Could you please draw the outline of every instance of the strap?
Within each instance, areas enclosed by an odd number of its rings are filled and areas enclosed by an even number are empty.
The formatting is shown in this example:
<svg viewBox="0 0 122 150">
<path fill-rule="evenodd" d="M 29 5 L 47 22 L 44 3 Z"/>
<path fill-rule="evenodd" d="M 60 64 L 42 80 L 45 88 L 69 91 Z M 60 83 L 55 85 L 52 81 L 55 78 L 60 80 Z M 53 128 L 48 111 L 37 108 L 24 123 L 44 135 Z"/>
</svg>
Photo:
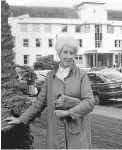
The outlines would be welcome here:
<svg viewBox="0 0 122 150">
<path fill-rule="evenodd" d="M 73 135 L 80 133 L 81 132 L 81 128 L 76 132 L 74 132 L 70 129 L 69 128 L 67 124 L 67 122 L 65 118 L 64 121 L 63 119 L 65 126 L 66 124 L 66 127 L 70 133 L 75 134 Z"/>
</svg>

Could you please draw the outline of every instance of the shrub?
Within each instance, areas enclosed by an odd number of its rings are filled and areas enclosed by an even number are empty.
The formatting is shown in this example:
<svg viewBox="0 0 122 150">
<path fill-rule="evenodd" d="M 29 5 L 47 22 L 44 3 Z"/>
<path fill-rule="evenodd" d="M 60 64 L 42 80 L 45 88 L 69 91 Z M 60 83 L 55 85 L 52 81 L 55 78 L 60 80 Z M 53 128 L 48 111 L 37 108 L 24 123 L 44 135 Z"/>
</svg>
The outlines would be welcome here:
<svg viewBox="0 0 122 150">
<path fill-rule="evenodd" d="M 40 57 L 40 59 L 36 62 L 34 64 L 34 69 L 48 70 L 52 70 L 54 67 L 58 62 L 54 60 L 51 56 L 44 56 Z"/>
</svg>

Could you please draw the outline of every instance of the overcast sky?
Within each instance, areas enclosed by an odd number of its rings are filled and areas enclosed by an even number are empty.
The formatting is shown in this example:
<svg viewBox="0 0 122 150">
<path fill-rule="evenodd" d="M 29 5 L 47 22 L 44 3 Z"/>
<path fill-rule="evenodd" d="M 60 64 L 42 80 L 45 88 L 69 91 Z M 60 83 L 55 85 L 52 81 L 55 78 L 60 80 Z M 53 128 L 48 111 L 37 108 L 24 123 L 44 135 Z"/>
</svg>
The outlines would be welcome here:
<svg viewBox="0 0 122 150">
<path fill-rule="evenodd" d="M 104 2 L 106 3 L 106 7 L 109 9 L 115 9 L 122 10 L 122 0 L 6 0 L 9 5 L 24 5 L 28 6 L 26 5 L 31 6 L 51 6 L 66 7 L 73 7 L 75 5 L 79 4 L 84 1 L 97 1 Z"/>
</svg>

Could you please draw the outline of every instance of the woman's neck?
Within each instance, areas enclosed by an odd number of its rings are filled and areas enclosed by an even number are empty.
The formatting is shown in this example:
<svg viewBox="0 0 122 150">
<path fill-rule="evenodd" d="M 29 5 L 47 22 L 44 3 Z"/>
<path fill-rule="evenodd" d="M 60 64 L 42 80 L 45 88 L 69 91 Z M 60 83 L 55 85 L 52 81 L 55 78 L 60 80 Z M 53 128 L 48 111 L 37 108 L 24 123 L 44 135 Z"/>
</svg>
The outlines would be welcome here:
<svg viewBox="0 0 122 150">
<path fill-rule="evenodd" d="M 72 65 L 71 63 L 71 65 L 67 67 L 60 63 L 61 64 L 59 64 L 61 68 L 66 69 L 71 67 Z"/>
</svg>

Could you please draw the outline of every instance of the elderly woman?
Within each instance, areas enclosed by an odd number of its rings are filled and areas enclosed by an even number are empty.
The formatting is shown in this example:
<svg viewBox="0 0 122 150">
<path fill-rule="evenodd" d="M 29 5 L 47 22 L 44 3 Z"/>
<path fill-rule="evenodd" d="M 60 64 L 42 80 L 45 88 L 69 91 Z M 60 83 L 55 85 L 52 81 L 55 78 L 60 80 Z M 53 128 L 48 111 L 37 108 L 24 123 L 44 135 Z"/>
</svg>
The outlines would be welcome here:
<svg viewBox="0 0 122 150">
<path fill-rule="evenodd" d="M 59 64 L 51 71 L 47 75 L 41 91 L 38 97 L 38 100 L 34 103 L 18 118 L 11 118 L 7 119 L 10 120 L 9 124 L 20 124 L 21 122 L 27 125 L 32 122 L 33 119 L 47 107 L 47 145 L 46 143 L 48 149 L 91 149 L 91 136 L 90 119 L 90 115 L 89 113 L 93 110 L 94 106 L 94 100 L 93 95 L 87 74 L 79 68 L 78 68 L 74 62 L 75 57 L 78 52 L 79 47 L 76 39 L 71 36 L 66 36 L 64 37 L 58 37 L 55 48 L 60 60 Z M 73 106 L 68 106 L 68 102 L 66 107 L 61 107 L 57 108 L 55 104 L 59 104 L 60 107 L 61 101 L 58 100 L 66 98 L 70 103 L 70 100 L 80 100 Z"/>
</svg>

